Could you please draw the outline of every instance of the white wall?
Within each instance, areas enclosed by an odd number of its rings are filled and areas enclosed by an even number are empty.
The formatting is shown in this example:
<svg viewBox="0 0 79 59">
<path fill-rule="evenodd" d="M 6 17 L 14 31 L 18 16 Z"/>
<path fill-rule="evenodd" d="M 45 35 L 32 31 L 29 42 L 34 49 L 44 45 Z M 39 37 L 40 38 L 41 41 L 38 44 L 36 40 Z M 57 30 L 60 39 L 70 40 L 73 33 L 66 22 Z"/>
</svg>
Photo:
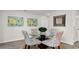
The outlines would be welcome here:
<svg viewBox="0 0 79 59">
<path fill-rule="evenodd" d="M 6 42 L 11 41 L 20 40 L 24 38 L 21 31 L 24 30 L 28 30 L 26 31 L 30 32 L 30 29 L 33 28 L 37 28 L 35 27 L 27 27 L 27 18 L 30 17 L 34 18 L 38 18 L 38 16 L 30 14 L 25 13 L 27 12 L 22 11 L 18 11 L 14 10 L 16 11 L 12 11 L 8 10 L 10 11 L 6 10 L 8 11 L 2 11 L 2 16 L 3 24 L 2 24 L 4 28 L 3 29 L 3 41 L 0 41 L 1 42 Z M 24 19 L 25 25 L 20 27 L 17 26 L 13 27 L 8 26 L 8 21 L 7 23 L 8 17 L 9 16 L 15 16 L 20 17 L 24 17 Z M 38 25 L 39 25 L 39 24 L 38 23 Z"/>
<path fill-rule="evenodd" d="M 49 21 L 49 28 L 52 27 L 50 28 L 55 28 L 59 30 L 64 31 L 63 38 L 62 37 L 62 42 L 73 45 L 75 41 L 74 38 L 74 32 L 75 34 L 74 30 L 75 22 L 75 17 L 74 19 L 76 12 L 77 11 L 72 10 L 74 11 L 70 10 L 65 10 L 67 11 L 63 10 L 59 10 L 61 11 L 56 11 L 52 13 L 50 17 L 51 19 Z M 64 27 L 54 27 L 53 24 L 53 16 L 62 15 L 66 14 L 64 15 L 66 15 L 66 26 Z M 50 27 L 50 25 L 51 25 L 51 26 Z"/>
<path fill-rule="evenodd" d="M 29 33 L 31 28 L 36 28 L 34 27 L 27 27 L 27 23 L 26 20 L 27 22 L 26 18 L 31 17 L 39 18 L 38 19 L 38 27 L 37 28 L 42 26 L 47 28 L 48 30 L 48 32 L 51 28 L 55 28 L 59 30 L 64 31 L 64 33 L 63 37 L 62 42 L 67 43 L 72 45 L 76 40 L 74 39 L 76 38 L 75 33 L 75 28 L 74 30 L 75 24 L 75 17 L 77 12 L 73 10 L 68 10 L 64 11 L 66 10 L 61 10 L 52 12 L 48 17 L 48 15 L 46 16 L 47 15 L 43 16 L 45 15 L 41 16 L 43 15 L 40 16 L 32 14 L 25 13 L 24 11 L 12 11 L 8 10 L 10 11 L 1 11 L 2 13 L 2 17 L 0 19 L 2 18 L 2 24 L 3 28 L 2 31 L 0 30 L 1 33 L 3 30 L 3 38 L 0 42 L 5 42 L 18 40 L 23 39 L 22 32 L 20 31 L 25 30 L 27 30 Z M 8 27 L 7 22 L 7 16 L 11 16 L 24 17 L 24 20 L 26 24 L 24 26 L 20 27 Z M 53 16 L 61 15 L 65 14 L 66 16 L 66 26 L 64 27 L 54 27 L 53 24 Z M 1 36 L 0 38 L 1 40 Z"/>
<path fill-rule="evenodd" d="M 3 40 L 3 24 L 2 26 L 3 22 L 2 17 L 2 12 L 0 10 L 0 42 L 4 41 Z"/>
<path fill-rule="evenodd" d="M 76 15 L 75 19 L 76 17 L 75 24 L 75 41 L 79 41 L 79 11 L 77 11 Z"/>
<path fill-rule="evenodd" d="M 0 22 L 0 32 L 1 33 L 2 33 L 1 30 L 2 32 L 1 25 L 1 21 Z M 2 39 L 2 37 L 0 33 L 0 40 Z M 1 18 L 0 19 L 1 20 Z"/>
</svg>

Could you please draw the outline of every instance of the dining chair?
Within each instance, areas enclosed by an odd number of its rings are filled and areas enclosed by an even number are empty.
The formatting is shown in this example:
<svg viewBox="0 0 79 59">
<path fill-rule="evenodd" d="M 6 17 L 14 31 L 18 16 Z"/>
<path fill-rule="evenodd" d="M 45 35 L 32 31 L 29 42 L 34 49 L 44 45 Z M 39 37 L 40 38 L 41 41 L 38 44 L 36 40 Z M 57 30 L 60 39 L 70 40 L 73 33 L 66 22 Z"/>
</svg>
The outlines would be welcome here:
<svg viewBox="0 0 79 59">
<path fill-rule="evenodd" d="M 60 49 L 61 41 L 61 37 L 62 39 L 63 32 L 57 32 L 56 35 L 55 46 L 58 46 L 58 49 Z"/>
<path fill-rule="evenodd" d="M 56 32 L 56 35 L 49 39 L 42 42 L 44 44 L 54 49 L 57 47 L 59 50 L 60 48 L 61 40 L 63 32 Z"/>
<path fill-rule="evenodd" d="M 37 28 L 33 28 L 32 30 L 31 28 L 31 34 L 34 35 L 38 35 L 38 33 Z"/>
<path fill-rule="evenodd" d="M 28 31 L 22 31 L 22 32 L 24 36 L 25 44 L 25 48 L 31 49 L 30 48 L 30 46 L 34 46 L 40 44 L 42 42 L 32 37 L 30 38 L 27 32 Z"/>
</svg>

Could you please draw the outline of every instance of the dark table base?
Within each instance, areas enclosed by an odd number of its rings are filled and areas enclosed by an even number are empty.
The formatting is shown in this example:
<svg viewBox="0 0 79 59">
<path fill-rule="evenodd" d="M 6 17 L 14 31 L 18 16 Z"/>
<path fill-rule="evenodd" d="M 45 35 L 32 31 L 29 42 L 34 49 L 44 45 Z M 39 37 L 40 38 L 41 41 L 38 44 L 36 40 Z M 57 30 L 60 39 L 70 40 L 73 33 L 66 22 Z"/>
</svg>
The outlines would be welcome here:
<svg viewBox="0 0 79 59">
<path fill-rule="evenodd" d="M 41 43 L 42 44 L 40 44 L 37 46 L 41 49 L 45 49 L 49 47 L 45 45 Z"/>
<path fill-rule="evenodd" d="M 40 39 L 38 40 L 43 41 L 48 39 L 50 38 L 48 38 L 44 35 L 40 35 L 40 37 L 35 39 Z M 49 47 L 45 45 L 41 43 L 42 44 L 40 44 L 37 46 L 41 49 L 45 49 Z"/>
</svg>

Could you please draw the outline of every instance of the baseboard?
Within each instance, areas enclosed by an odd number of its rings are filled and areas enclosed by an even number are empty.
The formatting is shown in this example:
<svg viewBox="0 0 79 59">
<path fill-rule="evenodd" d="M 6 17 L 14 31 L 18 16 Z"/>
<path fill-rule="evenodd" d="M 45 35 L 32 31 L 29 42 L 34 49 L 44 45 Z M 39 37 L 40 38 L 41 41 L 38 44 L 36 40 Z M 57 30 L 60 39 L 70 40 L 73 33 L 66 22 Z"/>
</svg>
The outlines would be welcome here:
<svg viewBox="0 0 79 59">
<path fill-rule="evenodd" d="M 21 38 L 19 39 L 12 40 L 4 41 L 0 42 L 1 43 L 13 42 L 14 41 L 23 40 L 23 38 Z"/>
<path fill-rule="evenodd" d="M 60 42 L 64 43 L 71 45 L 74 45 L 74 42 L 73 42 L 62 41 Z"/>
</svg>

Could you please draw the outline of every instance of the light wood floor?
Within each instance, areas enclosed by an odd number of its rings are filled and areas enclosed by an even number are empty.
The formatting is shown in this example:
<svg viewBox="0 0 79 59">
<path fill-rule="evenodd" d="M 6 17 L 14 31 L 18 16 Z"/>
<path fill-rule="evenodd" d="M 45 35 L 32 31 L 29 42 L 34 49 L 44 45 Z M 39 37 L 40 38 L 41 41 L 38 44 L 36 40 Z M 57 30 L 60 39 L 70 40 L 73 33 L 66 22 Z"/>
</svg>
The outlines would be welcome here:
<svg viewBox="0 0 79 59">
<path fill-rule="evenodd" d="M 20 41 L 16 41 L 4 43 L 0 43 L 0 49 L 23 49 L 25 45 L 24 40 L 18 40 Z M 79 42 L 75 42 L 74 45 L 71 45 L 63 43 L 61 44 L 62 46 L 61 50 L 62 49 L 79 49 Z M 35 46 L 31 46 L 31 49 L 39 49 L 39 48 Z M 47 49 L 52 49 L 50 47 Z"/>
</svg>

